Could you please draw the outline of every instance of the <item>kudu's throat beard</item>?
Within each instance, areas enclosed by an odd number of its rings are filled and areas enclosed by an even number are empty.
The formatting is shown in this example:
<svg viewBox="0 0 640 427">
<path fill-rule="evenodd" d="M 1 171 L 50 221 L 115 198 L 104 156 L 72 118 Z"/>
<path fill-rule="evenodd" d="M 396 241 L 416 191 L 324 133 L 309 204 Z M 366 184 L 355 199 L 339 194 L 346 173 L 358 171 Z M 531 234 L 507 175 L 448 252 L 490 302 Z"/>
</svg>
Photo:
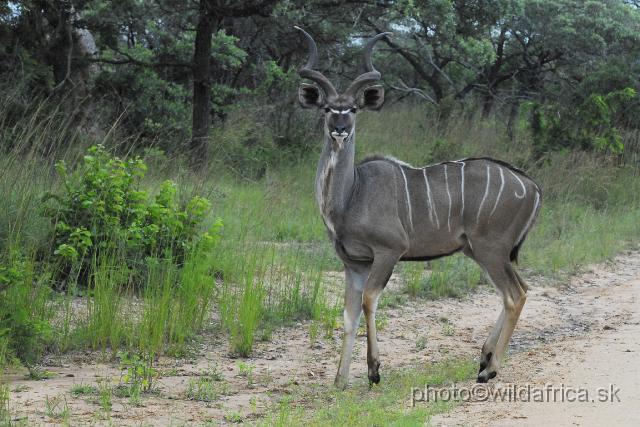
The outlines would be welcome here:
<svg viewBox="0 0 640 427">
<path fill-rule="evenodd" d="M 334 132 L 336 131 L 330 133 L 332 148 L 334 151 L 338 151 L 342 149 L 346 143 L 348 143 L 352 138 L 354 132 L 353 129 L 350 133 L 344 132 L 340 133 Z"/>
</svg>

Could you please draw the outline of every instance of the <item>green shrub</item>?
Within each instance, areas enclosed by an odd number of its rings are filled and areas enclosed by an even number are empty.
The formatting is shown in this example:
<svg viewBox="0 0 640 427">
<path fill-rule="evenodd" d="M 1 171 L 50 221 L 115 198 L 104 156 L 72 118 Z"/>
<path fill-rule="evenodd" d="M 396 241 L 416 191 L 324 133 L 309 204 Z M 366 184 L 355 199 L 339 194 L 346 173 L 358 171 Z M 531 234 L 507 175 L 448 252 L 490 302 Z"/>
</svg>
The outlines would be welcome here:
<svg viewBox="0 0 640 427">
<path fill-rule="evenodd" d="M 0 258 L 0 366 L 15 356 L 27 365 L 35 363 L 44 351 L 47 343 L 51 340 L 53 332 L 50 322 L 51 312 L 47 304 L 50 298 L 51 290 L 47 285 L 45 276 L 38 277 L 34 269 L 34 262 L 18 254 L 11 254 L 4 260 Z"/>
<path fill-rule="evenodd" d="M 55 255 L 61 266 L 62 279 L 67 278 L 71 272 L 86 272 L 92 259 L 102 253 L 115 254 L 124 258 L 128 267 L 142 267 L 146 257 L 158 257 L 171 259 L 177 264 L 183 264 L 186 254 L 200 251 L 212 244 L 221 223 L 216 223 L 212 229 L 213 234 L 200 232 L 201 224 L 210 206 L 208 200 L 195 196 L 183 206 L 178 205 L 176 184 L 168 180 L 163 182 L 159 192 L 151 202 L 146 192 L 139 190 L 140 182 L 146 170 L 146 164 L 139 158 L 125 160 L 112 156 L 102 145 L 92 147 L 74 172 L 69 173 L 65 162 L 59 162 L 56 167 L 63 179 L 64 184 L 61 193 L 45 195 L 46 206 L 44 212 L 54 224 Z"/>
<path fill-rule="evenodd" d="M 545 152 L 563 149 L 577 148 L 587 150 L 595 150 L 608 153 L 619 154 L 624 150 L 618 119 L 637 102 L 637 94 L 635 89 L 628 87 L 621 90 L 613 91 L 603 95 L 596 93 L 592 93 L 582 100 L 568 105 L 533 105 L 532 112 L 532 127 L 536 151 L 539 155 Z"/>
</svg>

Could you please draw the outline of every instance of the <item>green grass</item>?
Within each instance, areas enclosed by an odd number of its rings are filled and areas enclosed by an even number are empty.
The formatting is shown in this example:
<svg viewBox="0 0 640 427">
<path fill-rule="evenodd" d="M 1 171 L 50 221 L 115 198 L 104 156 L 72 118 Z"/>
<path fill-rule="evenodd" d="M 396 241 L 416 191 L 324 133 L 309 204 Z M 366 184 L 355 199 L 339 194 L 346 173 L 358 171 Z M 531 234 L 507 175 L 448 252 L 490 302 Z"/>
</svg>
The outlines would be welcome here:
<svg viewBox="0 0 640 427">
<path fill-rule="evenodd" d="M 45 415 L 51 419 L 51 420 L 60 421 L 68 425 L 70 419 L 71 413 L 65 396 L 63 394 L 58 396 L 48 397 L 50 396 L 45 397 Z"/>
<path fill-rule="evenodd" d="M 98 394 L 98 388 L 92 385 L 80 383 L 75 385 L 71 387 L 70 392 L 73 396 L 83 396 L 94 395 Z"/>
<path fill-rule="evenodd" d="M 290 426 L 323 426 L 327 425 L 346 426 L 370 426 L 374 425 L 405 426 L 423 426 L 429 417 L 451 409 L 457 402 L 439 402 L 411 405 L 412 390 L 415 388 L 423 390 L 427 385 L 436 386 L 451 382 L 459 382 L 471 379 L 476 372 L 476 365 L 470 361 L 448 361 L 425 367 L 407 368 L 400 370 L 389 370 L 379 385 L 369 388 L 368 383 L 362 382 L 354 384 L 345 391 L 337 391 L 331 387 L 320 386 L 310 389 L 300 389 L 289 397 L 285 397 L 259 425 Z"/>
<path fill-rule="evenodd" d="M 211 368 L 195 378 L 190 378 L 187 383 L 187 387 L 185 391 L 185 395 L 186 399 L 191 400 L 205 402 L 212 402 L 229 393 L 228 385 L 223 379 L 220 373 L 215 368 Z"/>
<path fill-rule="evenodd" d="M 11 421 L 11 416 L 9 403 L 10 399 L 10 392 L 9 387 L 4 381 L 1 374 L 0 377 L 0 425 L 9 425 Z"/>
</svg>

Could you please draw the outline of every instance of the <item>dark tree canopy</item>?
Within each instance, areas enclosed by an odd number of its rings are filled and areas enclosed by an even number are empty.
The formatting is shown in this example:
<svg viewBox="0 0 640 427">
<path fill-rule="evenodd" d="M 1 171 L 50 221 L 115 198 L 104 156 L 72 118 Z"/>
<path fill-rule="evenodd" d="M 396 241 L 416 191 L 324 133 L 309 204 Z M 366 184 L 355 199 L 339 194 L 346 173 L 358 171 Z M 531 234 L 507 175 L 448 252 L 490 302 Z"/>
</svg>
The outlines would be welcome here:
<svg viewBox="0 0 640 427">
<path fill-rule="evenodd" d="M 549 117 L 567 114 L 581 105 L 588 110 L 596 95 L 622 104 L 606 108 L 621 112 L 609 120 L 635 127 L 630 111 L 637 111 L 636 91 L 640 85 L 640 11 L 638 2 L 617 0 L 435 0 L 425 1 L 347 0 L 287 1 L 271 0 L 232 1 L 120 0 L 16 0 L 0 4 L 0 71 L 4 92 L 18 110 L 39 96 L 63 98 L 72 110 L 81 102 L 85 111 L 100 108 L 101 125 L 107 127 L 117 119 L 130 134 L 169 150 L 184 149 L 203 160 L 213 144 L 212 127 L 222 124 L 232 110 L 240 105 L 261 109 L 260 116 L 269 118 L 267 127 L 278 144 L 293 144 L 302 136 L 292 130 L 291 121 L 300 117 L 294 103 L 297 68 L 304 62 L 305 46 L 292 25 L 300 25 L 312 33 L 320 46 L 322 71 L 338 81 L 346 81 L 358 74 L 362 39 L 377 32 L 392 31 L 395 35 L 377 50 L 377 60 L 392 99 L 407 98 L 436 105 L 440 109 L 457 105 L 468 111 L 480 111 L 484 116 L 504 110 L 513 119 L 526 106 L 531 114 L 533 128 L 549 126 Z M 627 97 L 611 95 L 626 90 Z"/>
</svg>

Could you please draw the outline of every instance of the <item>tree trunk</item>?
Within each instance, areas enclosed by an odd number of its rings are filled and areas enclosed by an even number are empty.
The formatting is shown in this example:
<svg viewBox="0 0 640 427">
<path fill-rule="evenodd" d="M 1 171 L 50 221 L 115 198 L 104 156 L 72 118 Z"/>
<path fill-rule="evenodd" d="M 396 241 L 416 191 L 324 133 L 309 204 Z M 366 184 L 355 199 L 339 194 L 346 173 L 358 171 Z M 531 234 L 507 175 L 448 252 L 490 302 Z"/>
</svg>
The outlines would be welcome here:
<svg viewBox="0 0 640 427">
<path fill-rule="evenodd" d="M 42 7 L 44 11 L 44 16 L 54 30 L 51 36 L 46 55 L 48 64 L 50 65 L 53 72 L 54 89 L 63 93 L 63 87 L 67 84 L 71 74 L 71 61 L 73 49 L 73 32 L 71 24 L 71 11 L 70 4 L 60 1 L 55 1 L 50 3 L 44 3 Z"/>
<path fill-rule="evenodd" d="M 213 15 L 207 7 L 207 0 L 201 0 L 199 20 L 197 24 L 193 59 L 193 89 L 192 136 L 190 145 L 192 158 L 201 163 L 206 160 L 208 139 L 211 121 L 210 107 L 211 103 L 211 69 L 212 37 L 214 30 L 214 24 Z"/>
<path fill-rule="evenodd" d="M 515 141 L 516 137 L 517 122 L 519 114 L 519 102 L 515 99 L 511 104 L 510 108 L 508 121 L 507 126 L 507 132 L 510 140 L 513 142 Z"/>
<path fill-rule="evenodd" d="M 494 101 L 494 97 L 492 92 L 491 91 L 485 95 L 483 99 L 482 118 L 484 119 L 488 118 L 493 108 Z"/>
</svg>

